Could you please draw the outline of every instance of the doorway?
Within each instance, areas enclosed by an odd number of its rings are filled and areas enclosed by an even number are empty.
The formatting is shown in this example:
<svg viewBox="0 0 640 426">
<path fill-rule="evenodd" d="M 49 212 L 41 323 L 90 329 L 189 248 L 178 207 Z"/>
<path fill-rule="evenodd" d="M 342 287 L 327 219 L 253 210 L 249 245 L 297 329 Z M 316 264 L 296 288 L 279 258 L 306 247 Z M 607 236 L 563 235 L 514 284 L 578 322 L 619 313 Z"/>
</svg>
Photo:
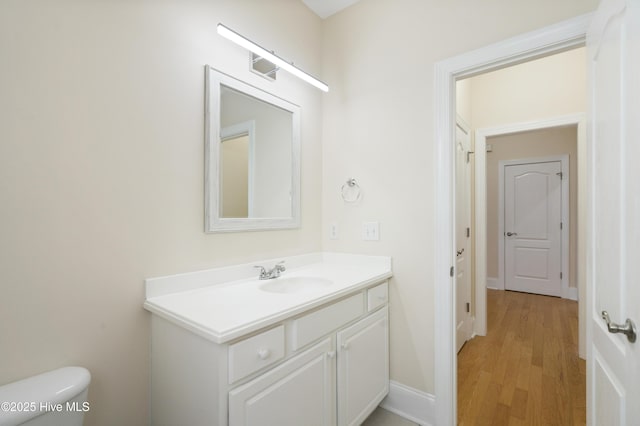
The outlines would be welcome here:
<svg viewBox="0 0 640 426">
<path fill-rule="evenodd" d="M 505 289 L 504 266 L 501 260 L 504 240 L 498 237 L 508 231 L 498 226 L 500 221 L 487 219 L 492 214 L 497 218 L 498 191 L 492 196 L 486 185 L 487 179 L 497 181 L 497 171 L 494 179 L 487 174 L 487 167 L 497 166 L 499 159 L 516 158 L 514 152 L 524 155 L 557 155 L 570 152 L 569 167 L 570 189 L 565 189 L 570 195 L 570 206 L 563 209 L 574 213 L 570 216 L 569 225 L 563 229 L 564 239 L 572 245 L 570 253 L 563 261 L 562 269 L 569 272 L 562 275 L 564 280 L 561 297 L 579 301 L 579 317 L 583 326 L 579 327 L 579 352 L 582 359 L 586 357 L 584 317 L 585 308 L 584 299 L 580 301 L 578 294 L 586 294 L 586 252 L 585 248 L 586 172 L 586 118 L 582 112 L 558 117 L 475 130 L 475 210 L 477 218 L 475 226 L 485 226 L 476 230 L 475 244 L 480 247 L 492 247 L 490 251 L 476 250 L 476 282 L 487 282 L 487 288 Z M 481 286 L 476 286 L 474 290 L 475 335 L 486 335 L 486 293 Z M 500 148 L 500 143 L 508 141 L 503 137 L 509 137 L 509 141 L 522 145 L 506 152 Z M 537 147 L 527 140 L 544 137 L 546 147 Z M 510 135 L 520 135 L 516 140 L 512 140 Z M 572 285 L 567 284 L 566 278 L 571 278 Z M 494 210 L 493 214 L 489 210 L 491 206 Z M 492 151 L 495 144 L 497 151 Z"/>
<path fill-rule="evenodd" d="M 458 79 L 584 45 L 586 32 L 590 21 L 589 14 L 537 31 L 440 62 L 435 66 L 436 96 L 436 139 L 437 153 L 435 157 L 437 210 L 436 215 L 435 243 L 437 247 L 435 261 L 435 339 L 438 343 L 435 352 L 435 390 L 438 403 L 436 407 L 436 424 L 455 425 L 457 388 L 455 341 L 455 288 L 450 284 L 454 275 L 455 237 L 454 214 L 455 210 L 454 191 L 455 186 L 454 169 L 454 158 L 455 100 L 454 81 Z M 477 158 L 486 154 L 476 148 Z M 481 231 L 486 223 L 476 228 Z M 483 265 L 477 264 L 477 268 L 481 269 Z"/>
<path fill-rule="evenodd" d="M 536 126 L 529 122 L 527 126 L 510 125 L 507 131 L 492 131 L 486 138 L 486 173 L 487 186 L 485 206 L 481 210 L 487 209 L 488 232 L 487 271 L 489 276 L 495 277 L 493 288 L 505 289 L 505 285 L 497 286 L 495 282 L 500 281 L 515 290 L 563 296 L 562 282 L 567 283 L 569 276 L 567 267 L 563 265 L 563 260 L 568 258 L 568 252 L 560 257 L 561 249 L 569 246 L 561 244 L 560 237 L 564 231 L 568 234 L 570 220 L 561 217 L 569 211 L 568 205 L 563 205 L 561 193 L 575 195 L 576 190 L 568 191 L 568 182 L 578 182 L 569 172 L 576 174 L 577 141 L 578 125 L 582 118 L 578 115 L 571 121 L 564 116 L 566 124 L 555 126 L 560 119 L 549 120 L 550 128 L 543 121 Z M 489 337 L 475 338 L 463 348 L 457 360 L 461 364 L 459 372 L 459 422 L 468 419 L 469 407 L 474 405 L 474 401 L 465 401 L 464 396 L 478 398 L 477 394 L 469 392 L 469 382 L 480 378 L 469 368 L 468 357 L 468 352 L 480 347 L 479 340 L 500 338 L 502 332 L 518 335 L 516 339 L 508 340 L 513 346 L 513 353 L 501 344 L 485 346 L 482 352 L 492 350 L 491 357 L 496 359 L 514 355 L 517 359 L 521 355 L 523 366 L 542 367 L 522 350 L 522 346 L 533 346 L 539 351 L 546 350 L 550 342 L 566 342 L 570 340 L 546 336 L 544 342 L 528 338 L 520 331 L 531 327 L 525 321 L 513 328 L 505 328 L 501 320 L 496 321 L 496 312 L 508 312 L 509 324 L 518 324 L 522 317 L 516 313 L 521 310 L 523 316 L 545 317 L 546 325 L 554 315 L 570 312 L 566 308 L 549 313 L 529 307 L 530 302 L 520 303 L 518 294 L 503 300 L 511 305 L 509 309 L 501 303 L 495 304 L 496 294 L 506 298 L 504 291 L 486 292 L 483 286 L 478 286 L 478 290 L 486 299 L 490 332 Z M 518 85 L 537 77 L 529 71 L 536 69 L 545 61 L 550 69 L 564 72 L 568 62 L 579 62 L 584 69 L 584 49 L 581 54 L 568 57 L 561 62 L 558 57 L 551 57 L 530 65 L 524 64 L 511 70 L 498 71 L 493 78 L 509 80 L 505 89 L 511 89 L 517 79 Z M 522 169 L 511 176 L 521 182 L 512 182 L 516 192 L 523 196 L 507 204 L 519 204 L 515 212 L 505 212 L 504 208 L 499 208 L 499 194 L 505 194 L 505 190 L 499 190 L 499 170 Z M 500 262 L 500 271 L 505 270 L 519 280 L 536 287 L 514 287 L 510 284 L 513 280 L 505 280 L 504 274 L 498 274 L 498 242 L 503 243 L 508 247 L 510 243 L 517 243 L 518 258 L 516 264 Z M 512 109 L 522 109 L 521 104 L 526 101 L 546 99 L 548 95 L 533 93 L 528 97 L 502 102 L 502 106 L 510 104 Z M 501 409 L 508 411 L 513 393 L 507 391 L 502 396 Z M 529 389 L 527 379 L 522 379 L 518 385 L 518 396 L 524 396 Z M 488 103 L 481 99 L 473 103 L 475 108 L 494 108 L 495 101 Z M 540 402 L 532 391 L 523 405 L 530 410 L 531 405 Z M 552 192 L 557 198 L 553 206 L 545 206 L 546 196 Z M 567 347 L 562 351 L 573 359 L 577 359 L 577 350 Z M 575 325 L 577 330 L 577 322 L 574 317 L 563 317 L 562 323 Z M 490 86 L 497 97 L 510 90 L 497 89 L 495 83 Z M 493 383 L 509 385 L 497 374 L 490 379 Z M 569 72 L 559 79 L 566 83 L 574 74 Z M 490 363 L 479 367 L 485 372 L 491 369 Z M 479 86 L 483 83 L 474 78 L 471 83 Z M 486 94 L 486 90 L 479 87 L 477 93 Z M 570 400 L 563 399 L 567 407 L 571 407 Z M 545 372 L 545 378 L 553 377 L 551 372 Z M 571 278 L 575 283 L 575 275 L 572 270 Z M 541 107 L 539 112 L 544 113 L 547 108 Z M 543 283 L 548 288 L 536 288 Z M 511 364 L 511 375 L 516 371 Z M 573 161 L 569 167 L 568 156 Z M 558 389 L 567 390 L 561 384 Z M 516 419 L 523 413 L 515 413 Z M 502 201 L 509 198 L 508 192 Z M 567 304 L 576 306 L 574 301 Z M 508 268 L 510 264 L 518 268 Z M 572 205 L 572 211 L 578 210 Z M 535 86 L 535 79 L 530 83 Z"/>
</svg>

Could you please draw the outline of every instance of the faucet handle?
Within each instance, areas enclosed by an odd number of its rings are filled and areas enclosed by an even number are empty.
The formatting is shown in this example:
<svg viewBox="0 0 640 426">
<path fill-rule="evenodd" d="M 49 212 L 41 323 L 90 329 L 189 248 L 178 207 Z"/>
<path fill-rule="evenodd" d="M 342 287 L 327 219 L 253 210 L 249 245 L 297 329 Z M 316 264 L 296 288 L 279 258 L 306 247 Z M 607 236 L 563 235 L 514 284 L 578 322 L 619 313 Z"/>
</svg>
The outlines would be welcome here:
<svg viewBox="0 0 640 426">
<path fill-rule="evenodd" d="M 267 276 L 267 272 L 265 268 L 263 266 L 259 265 L 255 265 L 252 267 L 257 268 L 261 269 L 260 270 L 260 277 L 262 278 Z"/>
<path fill-rule="evenodd" d="M 286 260 L 282 260 L 275 265 L 275 269 L 281 272 L 285 271 L 286 269 L 284 265 L 285 261 Z"/>
</svg>

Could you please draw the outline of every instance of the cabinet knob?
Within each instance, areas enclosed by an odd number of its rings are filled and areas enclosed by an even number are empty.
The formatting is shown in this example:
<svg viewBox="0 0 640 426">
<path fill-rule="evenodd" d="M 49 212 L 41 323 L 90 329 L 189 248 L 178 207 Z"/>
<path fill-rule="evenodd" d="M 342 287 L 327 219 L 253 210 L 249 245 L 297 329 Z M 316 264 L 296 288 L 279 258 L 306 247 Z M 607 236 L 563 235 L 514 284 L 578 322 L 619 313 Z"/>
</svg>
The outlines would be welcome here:
<svg viewBox="0 0 640 426">
<path fill-rule="evenodd" d="M 271 355 L 271 351 L 269 349 L 265 348 L 260 348 L 257 353 L 258 357 L 262 360 L 266 360 Z"/>
<path fill-rule="evenodd" d="M 331 359 L 332 359 L 336 356 L 336 352 L 334 351 L 331 351 L 327 352 L 327 357 Z"/>
<path fill-rule="evenodd" d="M 349 346 L 348 342 L 346 342 L 341 345 L 342 349 L 346 350 L 350 347 Z"/>
<path fill-rule="evenodd" d="M 384 295 L 380 295 L 376 297 L 379 299 L 378 300 L 384 301 L 388 298 Z"/>
</svg>

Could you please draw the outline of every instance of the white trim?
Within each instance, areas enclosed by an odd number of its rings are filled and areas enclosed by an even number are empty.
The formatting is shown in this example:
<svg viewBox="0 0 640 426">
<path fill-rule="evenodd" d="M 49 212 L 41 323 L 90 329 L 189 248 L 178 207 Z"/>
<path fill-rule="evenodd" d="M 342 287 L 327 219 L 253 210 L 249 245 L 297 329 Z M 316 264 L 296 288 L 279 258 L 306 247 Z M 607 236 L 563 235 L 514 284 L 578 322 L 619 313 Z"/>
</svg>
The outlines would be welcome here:
<svg viewBox="0 0 640 426">
<path fill-rule="evenodd" d="M 301 108 L 296 105 L 277 96 L 216 70 L 206 64 L 205 69 L 205 233 L 267 230 L 300 228 L 300 162 Z M 220 166 L 219 161 L 220 119 L 219 115 L 221 94 L 221 88 L 224 85 L 264 102 L 291 113 L 292 124 L 291 179 L 290 199 L 291 203 L 291 216 L 284 217 L 234 218 L 226 218 L 220 217 L 219 203 L 220 199 L 219 192 Z"/>
<path fill-rule="evenodd" d="M 563 294 L 563 298 L 576 301 L 579 301 L 579 291 L 577 287 L 568 287 L 564 293 Z"/>
<path fill-rule="evenodd" d="M 498 290 L 504 290 L 504 288 L 499 288 L 498 279 L 494 277 L 487 277 L 486 282 L 486 287 L 487 289 Z M 476 316 L 478 316 L 478 305 L 476 302 Z"/>
<path fill-rule="evenodd" d="M 570 181 L 569 158 L 568 154 L 554 156 L 505 160 L 499 161 L 499 197 L 498 220 L 498 288 L 506 289 L 505 274 L 504 275 L 505 261 L 505 247 L 503 235 L 505 231 L 504 204 L 504 175 L 506 166 L 538 163 L 555 162 L 560 162 L 561 166 L 562 179 L 561 184 L 561 217 L 560 219 L 563 224 L 561 235 L 561 247 L 560 251 L 561 259 L 561 269 L 562 273 L 560 293 L 559 296 L 563 297 L 568 292 L 569 284 L 569 251 L 570 247 L 569 238 L 570 221 L 569 208 L 569 187 Z"/>
<path fill-rule="evenodd" d="M 435 399 L 434 395 L 409 387 L 394 381 L 390 381 L 389 388 L 389 393 L 385 399 L 381 402 L 380 406 L 385 409 L 406 419 L 416 423 L 422 426 L 428 426 L 435 425 Z"/>
<path fill-rule="evenodd" d="M 542 29 L 519 36 L 436 63 L 434 71 L 434 122 L 436 152 L 433 158 L 434 163 L 435 184 L 434 275 L 435 312 L 434 335 L 435 374 L 435 394 L 437 398 L 435 423 L 440 426 L 455 425 L 457 416 L 457 383 L 455 340 L 455 289 L 449 272 L 455 258 L 455 239 L 454 220 L 455 204 L 453 195 L 454 183 L 454 169 L 455 89 L 455 80 L 584 45 L 585 37 L 592 15 L 586 14 Z M 484 283 L 486 276 L 486 261 L 484 265 L 476 262 L 476 274 L 482 274 L 482 280 L 475 279 L 477 283 Z M 481 218 L 476 217 L 476 238 L 486 227 L 486 212 L 483 222 Z M 486 330 L 486 318 L 476 318 L 476 322 Z M 476 148 L 476 161 L 487 154 Z M 477 246 L 476 253 L 483 251 Z"/>
<path fill-rule="evenodd" d="M 471 321 L 470 319 L 471 327 L 471 332 L 469 340 L 472 339 L 478 335 L 475 332 L 475 324 L 476 318 L 475 316 L 471 316 Z"/>
</svg>

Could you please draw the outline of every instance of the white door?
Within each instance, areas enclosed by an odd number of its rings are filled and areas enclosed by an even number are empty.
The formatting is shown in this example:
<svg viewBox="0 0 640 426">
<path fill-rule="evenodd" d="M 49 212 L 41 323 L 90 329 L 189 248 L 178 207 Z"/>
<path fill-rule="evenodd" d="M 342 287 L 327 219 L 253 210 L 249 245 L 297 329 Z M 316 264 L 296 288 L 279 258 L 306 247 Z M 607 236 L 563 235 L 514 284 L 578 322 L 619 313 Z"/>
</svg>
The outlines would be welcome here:
<svg viewBox="0 0 640 426">
<path fill-rule="evenodd" d="M 504 257 L 505 289 L 554 296 L 562 296 L 562 253 L 561 249 L 562 239 L 561 225 L 562 219 L 562 167 L 560 161 L 544 162 L 504 166 Z"/>
<path fill-rule="evenodd" d="M 331 340 L 329 338 L 252 381 L 229 392 L 229 426 L 298 426 L 302 425 L 315 426 L 335 426 L 335 353 L 332 348 Z"/>
<path fill-rule="evenodd" d="M 469 161 L 470 145 L 470 136 L 459 124 L 456 128 L 456 269 L 456 344 L 458 352 L 471 335 L 471 316 L 470 312 L 471 294 L 471 284 L 470 261 L 471 256 L 470 233 L 470 165 Z"/>
<path fill-rule="evenodd" d="M 602 317 L 603 310 L 607 312 L 611 321 L 623 325 L 628 318 L 637 324 L 640 319 L 640 167 L 638 163 L 640 156 L 640 5 L 638 0 L 604 0 L 596 13 L 587 37 L 591 118 L 589 131 L 588 164 L 589 187 L 588 215 L 587 326 L 588 353 L 587 358 L 587 425 L 640 425 L 640 344 L 631 342 L 623 333 L 611 334 Z"/>
<path fill-rule="evenodd" d="M 388 307 L 384 308 L 338 333 L 337 337 L 338 355 L 337 391 L 338 395 L 338 426 L 358 426 L 372 413 L 389 391 Z"/>
</svg>

